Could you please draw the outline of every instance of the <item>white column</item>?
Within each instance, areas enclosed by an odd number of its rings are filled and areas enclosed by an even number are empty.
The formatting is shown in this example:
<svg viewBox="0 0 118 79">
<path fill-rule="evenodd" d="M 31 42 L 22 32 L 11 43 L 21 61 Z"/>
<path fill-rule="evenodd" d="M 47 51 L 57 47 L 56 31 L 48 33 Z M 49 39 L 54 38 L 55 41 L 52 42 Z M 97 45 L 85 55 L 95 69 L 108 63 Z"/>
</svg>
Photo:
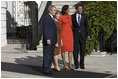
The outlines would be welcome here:
<svg viewBox="0 0 118 79">
<path fill-rule="evenodd" d="M 1 45 L 2 47 L 6 45 L 7 45 L 7 38 L 6 29 L 7 31 L 6 26 L 6 2 L 5 1 L 1 1 Z"/>
</svg>

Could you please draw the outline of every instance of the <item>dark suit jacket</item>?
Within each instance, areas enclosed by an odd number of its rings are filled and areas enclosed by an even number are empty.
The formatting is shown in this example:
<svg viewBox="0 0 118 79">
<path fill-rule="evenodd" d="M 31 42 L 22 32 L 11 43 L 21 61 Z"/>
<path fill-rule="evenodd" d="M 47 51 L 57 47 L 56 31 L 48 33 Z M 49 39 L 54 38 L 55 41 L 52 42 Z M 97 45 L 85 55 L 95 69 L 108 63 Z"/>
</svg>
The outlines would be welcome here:
<svg viewBox="0 0 118 79">
<path fill-rule="evenodd" d="M 43 33 L 43 44 L 47 45 L 47 40 L 51 40 L 51 44 L 53 45 L 56 44 L 57 40 L 56 26 L 55 22 L 54 21 L 50 15 L 49 14 L 45 16 L 42 23 Z"/>
<path fill-rule="evenodd" d="M 72 15 L 72 18 L 73 30 L 74 37 L 76 37 L 76 35 L 78 35 L 80 29 L 81 36 L 82 34 L 82 39 L 85 40 L 87 39 L 87 36 L 90 36 L 89 25 L 88 24 L 87 15 L 83 13 L 81 15 L 81 19 L 80 28 L 78 25 L 76 18 L 76 13 Z"/>
</svg>

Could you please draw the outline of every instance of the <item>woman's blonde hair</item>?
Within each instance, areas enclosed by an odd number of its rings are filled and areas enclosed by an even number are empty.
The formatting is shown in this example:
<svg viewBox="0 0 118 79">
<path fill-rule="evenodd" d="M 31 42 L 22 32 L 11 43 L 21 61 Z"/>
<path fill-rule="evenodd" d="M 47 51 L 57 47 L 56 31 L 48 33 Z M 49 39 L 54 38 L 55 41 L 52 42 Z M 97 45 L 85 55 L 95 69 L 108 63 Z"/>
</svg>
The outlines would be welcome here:
<svg viewBox="0 0 118 79">
<path fill-rule="evenodd" d="M 56 14 L 60 13 L 61 15 L 61 11 L 60 10 L 56 10 L 56 13 L 54 17 L 55 19 Z"/>
</svg>

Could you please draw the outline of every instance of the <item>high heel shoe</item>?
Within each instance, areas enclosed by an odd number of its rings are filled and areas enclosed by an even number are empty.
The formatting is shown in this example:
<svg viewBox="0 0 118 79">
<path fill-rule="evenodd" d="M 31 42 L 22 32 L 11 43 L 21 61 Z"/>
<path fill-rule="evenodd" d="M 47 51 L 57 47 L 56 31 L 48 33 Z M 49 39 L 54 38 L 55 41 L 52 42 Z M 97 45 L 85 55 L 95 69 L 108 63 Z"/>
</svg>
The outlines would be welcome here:
<svg viewBox="0 0 118 79">
<path fill-rule="evenodd" d="M 50 68 L 53 70 L 55 70 L 55 68 Z"/>
<path fill-rule="evenodd" d="M 67 66 L 64 66 L 64 69 L 67 70 Z"/>
<path fill-rule="evenodd" d="M 71 70 L 75 70 L 74 69 L 73 67 L 68 65 L 68 66 Z"/>
<path fill-rule="evenodd" d="M 54 70 L 60 72 L 60 69 L 56 69 Z"/>
<path fill-rule="evenodd" d="M 56 67 L 55 70 L 59 72 L 60 72 L 60 68 L 58 67 Z"/>
</svg>

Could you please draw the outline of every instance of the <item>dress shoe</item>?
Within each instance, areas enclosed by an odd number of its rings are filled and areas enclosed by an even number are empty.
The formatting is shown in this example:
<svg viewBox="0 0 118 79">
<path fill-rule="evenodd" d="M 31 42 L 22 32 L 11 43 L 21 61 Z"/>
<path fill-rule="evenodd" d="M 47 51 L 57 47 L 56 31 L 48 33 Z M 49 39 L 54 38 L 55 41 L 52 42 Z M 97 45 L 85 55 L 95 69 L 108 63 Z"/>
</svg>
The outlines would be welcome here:
<svg viewBox="0 0 118 79">
<path fill-rule="evenodd" d="M 78 69 L 80 67 L 76 66 L 75 65 L 75 69 Z"/>
<path fill-rule="evenodd" d="M 50 72 L 45 72 L 42 74 L 51 75 L 53 71 L 48 71 Z"/>
<path fill-rule="evenodd" d="M 74 70 L 74 68 L 73 67 L 68 65 L 68 67 L 71 69 L 69 70 Z"/>
<path fill-rule="evenodd" d="M 81 69 L 85 69 L 85 67 L 80 67 Z"/>
<path fill-rule="evenodd" d="M 68 69 L 67 66 L 64 66 L 64 69 L 67 70 Z"/>
<path fill-rule="evenodd" d="M 52 68 L 52 70 L 57 70 L 54 68 Z"/>
<path fill-rule="evenodd" d="M 55 69 L 55 71 L 60 72 L 60 69 Z"/>
<path fill-rule="evenodd" d="M 55 68 L 55 72 L 56 71 L 60 72 L 60 68 L 58 66 Z"/>
</svg>

